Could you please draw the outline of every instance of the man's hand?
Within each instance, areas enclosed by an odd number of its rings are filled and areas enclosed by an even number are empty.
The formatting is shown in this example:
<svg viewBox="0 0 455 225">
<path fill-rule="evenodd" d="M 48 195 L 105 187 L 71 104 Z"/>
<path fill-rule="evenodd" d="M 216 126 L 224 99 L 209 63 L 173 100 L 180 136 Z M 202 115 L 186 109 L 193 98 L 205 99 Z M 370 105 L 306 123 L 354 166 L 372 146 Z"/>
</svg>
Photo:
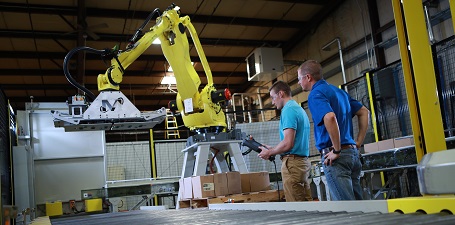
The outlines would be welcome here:
<svg viewBox="0 0 455 225">
<path fill-rule="evenodd" d="M 361 142 L 356 141 L 356 148 L 359 149 L 361 148 L 362 144 Z"/>
<path fill-rule="evenodd" d="M 272 153 L 272 149 L 274 149 L 270 146 L 266 145 L 266 147 L 260 146 L 259 145 L 259 149 L 261 149 L 261 153 L 258 154 L 258 157 L 265 160 L 268 160 L 271 155 L 273 155 Z"/>
<path fill-rule="evenodd" d="M 336 154 L 331 151 L 325 155 L 324 156 L 325 159 L 324 162 L 325 165 L 329 165 L 331 166 L 333 161 L 334 161 L 339 158 L 340 154 Z"/>
</svg>

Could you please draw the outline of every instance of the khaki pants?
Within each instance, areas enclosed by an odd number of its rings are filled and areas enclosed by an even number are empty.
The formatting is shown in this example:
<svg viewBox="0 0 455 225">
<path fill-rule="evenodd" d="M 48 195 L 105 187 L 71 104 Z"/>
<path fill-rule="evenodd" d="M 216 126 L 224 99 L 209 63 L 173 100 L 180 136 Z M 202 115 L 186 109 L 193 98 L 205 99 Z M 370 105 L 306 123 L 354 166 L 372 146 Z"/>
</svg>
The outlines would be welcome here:
<svg viewBox="0 0 455 225">
<path fill-rule="evenodd" d="M 294 157 L 284 157 L 282 160 L 282 166 L 281 170 L 283 182 L 283 186 L 285 197 L 287 202 L 302 201 L 313 201 L 310 187 L 310 182 L 308 178 L 311 164 L 308 158 Z"/>
</svg>

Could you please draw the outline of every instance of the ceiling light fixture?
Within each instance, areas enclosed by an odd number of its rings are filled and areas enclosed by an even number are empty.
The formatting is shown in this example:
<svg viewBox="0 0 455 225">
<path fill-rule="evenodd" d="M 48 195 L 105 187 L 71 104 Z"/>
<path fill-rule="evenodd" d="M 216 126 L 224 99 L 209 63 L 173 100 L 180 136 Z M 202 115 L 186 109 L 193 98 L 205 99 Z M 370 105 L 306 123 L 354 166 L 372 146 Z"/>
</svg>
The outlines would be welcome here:
<svg viewBox="0 0 455 225">
<path fill-rule="evenodd" d="M 161 81 L 161 84 L 166 85 L 176 85 L 176 79 L 174 75 L 172 74 L 168 74 L 170 75 L 165 75 Z"/>
<path fill-rule="evenodd" d="M 167 72 L 173 72 L 173 70 L 171 66 L 169 66 L 169 69 L 168 67 Z M 194 65 L 194 62 L 191 62 L 192 65 Z"/>
<path fill-rule="evenodd" d="M 156 38 L 152 43 L 152 44 L 159 45 L 161 44 L 161 42 L 159 38 Z"/>
</svg>

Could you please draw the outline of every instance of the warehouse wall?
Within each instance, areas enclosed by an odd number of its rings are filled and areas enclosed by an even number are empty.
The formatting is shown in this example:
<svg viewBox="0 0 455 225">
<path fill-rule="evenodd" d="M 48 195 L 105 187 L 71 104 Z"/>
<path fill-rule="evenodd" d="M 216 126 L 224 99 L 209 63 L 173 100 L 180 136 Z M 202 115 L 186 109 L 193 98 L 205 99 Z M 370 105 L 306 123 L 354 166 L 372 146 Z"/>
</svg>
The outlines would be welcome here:
<svg viewBox="0 0 455 225">
<path fill-rule="evenodd" d="M 337 86 L 343 83 L 342 75 L 338 58 L 330 62 L 324 61 L 334 55 L 338 56 L 337 45 L 333 44 L 330 51 L 323 51 L 321 48 L 326 44 L 338 37 L 340 38 L 342 50 L 356 42 L 363 40 L 371 35 L 371 29 L 369 16 L 366 1 L 356 0 L 346 0 L 336 11 L 326 18 L 305 38 L 299 43 L 288 53 L 284 56 L 284 60 L 290 62 L 302 62 L 309 59 L 314 59 L 318 61 L 327 63 L 323 68 L 324 75 L 334 75 L 327 79 L 327 81 Z M 377 68 L 377 64 L 372 51 L 373 45 L 371 39 L 348 52 L 343 51 L 343 58 L 345 66 L 346 78 L 347 82 L 362 76 L 364 71 Z M 381 32 L 384 47 L 386 65 L 400 59 L 399 48 L 397 43 L 395 25 Z M 380 25 L 382 27 L 389 23 L 394 21 L 393 11 L 392 7 L 391 0 L 376 0 Z M 442 21 L 433 26 L 433 31 L 436 42 L 454 35 L 451 17 Z M 291 90 L 301 90 L 296 81 L 299 63 L 295 64 L 286 64 L 284 73 L 279 75 L 277 79 L 286 81 L 291 84 Z M 434 8 L 429 8 L 430 17 L 435 17 L 450 9 L 448 0 L 441 0 L 439 5 Z M 298 102 L 307 101 L 308 93 L 301 92 L 293 97 Z M 255 88 L 249 91 L 256 92 L 257 85 L 266 88 L 270 87 L 273 81 L 258 82 Z M 265 99 L 264 104 L 271 104 L 269 99 Z M 368 53 L 370 60 L 366 56 L 368 48 Z"/>
</svg>

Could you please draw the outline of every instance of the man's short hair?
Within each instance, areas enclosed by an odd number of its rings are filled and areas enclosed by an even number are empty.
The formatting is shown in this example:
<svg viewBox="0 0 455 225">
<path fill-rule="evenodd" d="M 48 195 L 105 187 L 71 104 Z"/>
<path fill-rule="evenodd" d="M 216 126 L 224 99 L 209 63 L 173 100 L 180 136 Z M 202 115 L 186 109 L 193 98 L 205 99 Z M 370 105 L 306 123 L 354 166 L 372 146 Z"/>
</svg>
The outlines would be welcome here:
<svg viewBox="0 0 455 225">
<path fill-rule="evenodd" d="M 277 93 L 280 91 L 283 91 L 287 96 L 292 97 L 290 86 L 285 82 L 283 81 L 277 81 L 270 87 L 269 92 L 273 90 Z"/>
<path fill-rule="evenodd" d="M 317 81 L 323 79 L 322 74 L 322 66 L 315 60 L 307 60 L 299 67 L 298 71 L 300 71 L 300 74 L 304 75 L 309 74 Z"/>
</svg>

